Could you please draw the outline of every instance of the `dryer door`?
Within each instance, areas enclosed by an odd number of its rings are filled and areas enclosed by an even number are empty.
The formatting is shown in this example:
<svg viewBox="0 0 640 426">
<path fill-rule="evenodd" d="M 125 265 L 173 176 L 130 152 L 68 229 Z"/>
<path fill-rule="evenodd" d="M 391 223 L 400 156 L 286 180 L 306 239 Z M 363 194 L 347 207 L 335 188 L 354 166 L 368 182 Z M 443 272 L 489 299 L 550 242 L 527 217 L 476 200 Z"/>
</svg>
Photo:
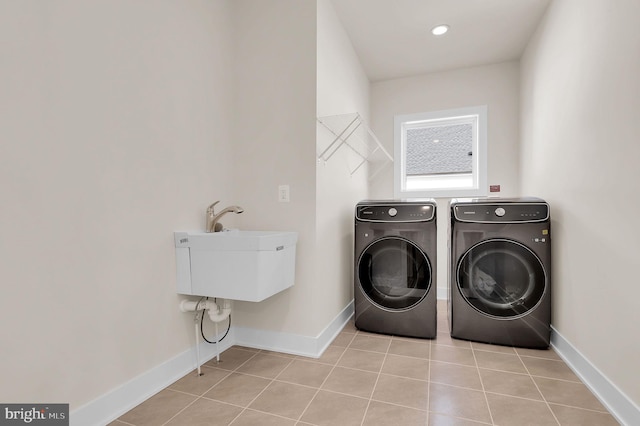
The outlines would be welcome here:
<svg viewBox="0 0 640 426">
<path fill-rule="evenodd" d="M 515 241 L 503 239 L 491 239 L 478 243 L 465 252 L 458 262 L 457 271 L 457 286 L 461 294 L 468 303 L 480 312 L 494 317 L 505 318 L 517 317 L 525 314 L 537 306 L 546 291 L 546 274 L 540 259 L 527 247 Z"/>
<path fill-rule="evenodd" d="M 370 301 L 382 308 L 389 310 L 403 310 L 411 308 L 420 302 L 428 293 L 432 280 L 430 263 L 424 252 L 411 241 L 398 237 L 385 237 L 373 242 L 364 249 L 358 261 L 358 275 L 361 288 Z"/>
</svg>

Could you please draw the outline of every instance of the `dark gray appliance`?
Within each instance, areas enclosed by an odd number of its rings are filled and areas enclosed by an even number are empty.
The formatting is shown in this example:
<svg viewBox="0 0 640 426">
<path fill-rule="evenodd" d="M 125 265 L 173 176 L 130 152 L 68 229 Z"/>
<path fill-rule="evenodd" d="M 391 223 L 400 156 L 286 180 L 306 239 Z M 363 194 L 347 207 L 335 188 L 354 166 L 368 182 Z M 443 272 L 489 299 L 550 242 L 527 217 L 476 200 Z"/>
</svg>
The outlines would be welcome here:
<svg viewBox="0 0 640 426">
<path fill-rule="evenodd" d="M 551 242 L 549 205 L 543 200 L 538 198 L 478 199 L 454 200 L 450 202 L 451 215 L 450 234 L 449 317 L 451 337 L 488 343 L 531 348 L 547 348 L 550 342 L 551 292 Z"/>
<path fill-rule="evenodd" d="M 355 324 L 358 329 L 377 333 L 426 338 L 434 338 L 436 334 L 436 235 L 436 203 L 432 200 L 408 201 L 389 200 L 385 201 L 363 201 L 357 204 L 355 214 L 355 265 L 354 278 Z"/>
</svg>

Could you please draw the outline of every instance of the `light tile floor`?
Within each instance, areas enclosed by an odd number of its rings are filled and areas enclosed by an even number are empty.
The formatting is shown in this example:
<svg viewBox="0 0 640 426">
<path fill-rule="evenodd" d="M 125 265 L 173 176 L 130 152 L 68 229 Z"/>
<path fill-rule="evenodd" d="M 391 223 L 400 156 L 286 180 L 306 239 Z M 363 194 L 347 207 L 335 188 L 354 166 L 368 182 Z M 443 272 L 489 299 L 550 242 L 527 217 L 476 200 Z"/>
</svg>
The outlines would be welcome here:
<svg viewBox="0 0 640 426">
<path fill-rule="evenodd" d="M 349 323 L 319 360 L 241 347 L 232 347 L 221 354 L 221 362 L 210 361 L 202 367 L 203 377 L 192 372 L 117 419 L 110 426 L 135 425 L 215 425 L 252 426 L 319 425 L 342 426 L 357 425 L 430 426 L 515 425 L 590 425 L 605 426 L 619 424 L 553 350 L 533 350 L 490 345 L 451 339 L 448 333 L 445 304 L 439 305 L 438 336 L 433 340 L 403 338 L 362 332 Z"/>
</svg>

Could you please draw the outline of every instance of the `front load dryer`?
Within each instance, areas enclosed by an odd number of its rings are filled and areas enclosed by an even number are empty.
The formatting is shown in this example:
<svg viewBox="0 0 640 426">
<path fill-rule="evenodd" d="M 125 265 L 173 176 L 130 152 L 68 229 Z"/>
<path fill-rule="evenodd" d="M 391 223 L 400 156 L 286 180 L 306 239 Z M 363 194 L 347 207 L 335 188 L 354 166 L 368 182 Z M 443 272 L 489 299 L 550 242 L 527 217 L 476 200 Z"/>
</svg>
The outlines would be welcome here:
<svg viewBox="0 0 640 426">
<path fill-rule="evenodd" d="M 451 200 L 450 205 L 451 216 L 450 229 L 449 318 L 451 337 L 486 343 L 533 348 L 548 348 L 550 341 L 551 292 L 550 276 L 551 250 L 550 215 L 548 203 L 538 198 L 522 198 L 512 199 L 485 199 Z"/>
<path fill-rule="evenodd" d="M 393 201 L 363 201 L 357 204 L 355 214 L 355 258 L 354 279 L 355 325 L 359 330 L 394 335 L 427 338 L 435 338 L 436 334 L 436 216 L 436 203 L 432 200 L 410 201 Z"/>
</svg>

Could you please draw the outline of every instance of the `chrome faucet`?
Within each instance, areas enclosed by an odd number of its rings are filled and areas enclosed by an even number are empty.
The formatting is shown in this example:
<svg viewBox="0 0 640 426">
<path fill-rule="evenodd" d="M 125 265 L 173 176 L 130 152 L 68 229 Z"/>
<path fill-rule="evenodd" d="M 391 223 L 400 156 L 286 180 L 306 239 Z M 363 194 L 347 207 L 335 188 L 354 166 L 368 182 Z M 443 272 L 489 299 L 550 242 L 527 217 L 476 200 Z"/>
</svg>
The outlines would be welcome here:
<svg viewBox="0 0 640 426">
<path fill-rule="evenodd" d="M 216 201 L 207 208 L 207 215 L 206 232 L 210 233 L 222 231 L 223 227 L 219 221 L 224 214 L 231 212 L 238 214 L 242 213 L 244 211 L 241 207 L 237 206 L 230 206 L 225 208 L 216 214 L 214 211 L 214 206 L 220 202 Z"/>
</svg>

